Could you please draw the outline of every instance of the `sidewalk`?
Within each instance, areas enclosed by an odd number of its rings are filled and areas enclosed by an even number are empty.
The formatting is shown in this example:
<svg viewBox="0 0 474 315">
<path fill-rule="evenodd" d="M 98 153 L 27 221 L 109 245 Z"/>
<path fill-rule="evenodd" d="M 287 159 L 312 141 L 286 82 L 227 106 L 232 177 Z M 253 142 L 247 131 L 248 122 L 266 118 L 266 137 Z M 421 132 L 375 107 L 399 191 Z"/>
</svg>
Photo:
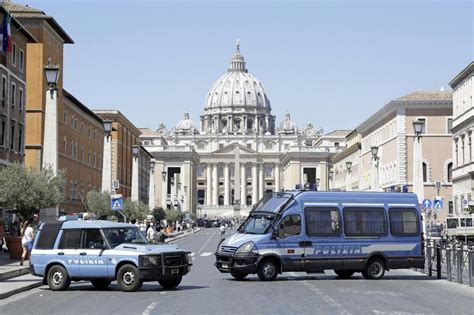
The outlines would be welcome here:
<svg viewBox="0 0 474 315">
<path fill-rule="evenodd" d="M 26 261 L 24 266 L 20 266 L 20 260 L 10 260 L 8 253 L 0 252 L 0 300 L 4 299 L 10 296 L 38 287 L 42 285 L 42 278 L 29 274 L 29 270 L 28 261 Z M 187 230 L 183 232 L 175 233 L 164 241 L 167 243 L 178 240 L 188 236 L 192 234 L 197 233 L 205 228 L 196 228 L 193 230 Z"/>
</svg>

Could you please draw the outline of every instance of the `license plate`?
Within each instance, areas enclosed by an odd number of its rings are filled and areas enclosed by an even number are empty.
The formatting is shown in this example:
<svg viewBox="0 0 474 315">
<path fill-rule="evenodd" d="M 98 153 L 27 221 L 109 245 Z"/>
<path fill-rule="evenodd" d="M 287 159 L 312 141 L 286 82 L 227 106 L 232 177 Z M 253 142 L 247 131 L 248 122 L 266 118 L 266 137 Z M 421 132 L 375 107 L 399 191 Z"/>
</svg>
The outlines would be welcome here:
<svg viewBox="0 0 474 315">
<path fill-rule="evenodd" d="M 179 269 L 171 269 L 171 274 L 179 274 Z"/>
<path fill-rule="evenodd" d="M 228 269 L 229 268 L 228 264 L 222 264 L 222 268 L 224 269 Z"/>
</svg>

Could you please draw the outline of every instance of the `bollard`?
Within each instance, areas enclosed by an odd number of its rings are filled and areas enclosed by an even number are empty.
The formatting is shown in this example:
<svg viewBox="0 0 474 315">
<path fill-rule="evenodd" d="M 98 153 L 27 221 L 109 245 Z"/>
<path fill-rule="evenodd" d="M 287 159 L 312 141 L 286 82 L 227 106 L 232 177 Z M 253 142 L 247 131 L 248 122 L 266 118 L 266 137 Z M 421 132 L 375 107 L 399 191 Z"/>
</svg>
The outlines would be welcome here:
<svg viewBox="0 0 474 315">
<path fill-rule="evenodd" d="M 451 249 L 450 247 L 446 247 L 446 261 L 447 275 L 447 279 L 448 281 L 452 281 L 451 272 Z"/>
<path fill-rule="evenodd" d="M 436 251 L 436 265 L 437 275 L 437 279 L 441 279 L 441 267 L 442 269 L 441 262 L 441 250 L 440 246 L 437 246 Z"/>
<path fill-rule="evenodd" d="M 428 276 L 431 277 L 432 275 L 432 254 L 431 241 L 429 246 L 427 246 L 427 250 L 428 266 Z"/>
<path fill-rule="evenodd" d="M 460 250 L 457 251 L 457 273 L 458 283 L 462 283 L 462 278 L 463 260 L 463 248 L 461 244 Z"/>
<path fill-rule="evenodd" d="M 473 275 L 474 261 L 473 263 L 474 256 L 474 252 L 471 248 L 468 252 L 469 257 L 468 255 L 469 274 L 469 283 L 470 287 L 473 287 L 474 283 L 473 282 Z"/>
</svg>

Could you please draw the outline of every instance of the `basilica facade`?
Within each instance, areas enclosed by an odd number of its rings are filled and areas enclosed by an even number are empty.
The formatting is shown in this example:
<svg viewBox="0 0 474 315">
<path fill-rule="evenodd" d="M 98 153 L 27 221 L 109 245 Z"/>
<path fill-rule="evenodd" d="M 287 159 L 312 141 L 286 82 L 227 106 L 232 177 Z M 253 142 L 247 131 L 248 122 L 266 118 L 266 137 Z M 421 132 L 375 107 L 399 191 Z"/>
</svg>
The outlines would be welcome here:
<svg viewBox="0 0 474 315">
<path fill-rule="evenodd" d="M 296 185 L 315 184 L 321 190 L 328 190 L 330 159 L 344 148 L 347 131 L 341 130 L 326 134 L 309 122 L 300 130 L 292 120 L 289 113 L 278 123 L 272 112 L 269 96 L 261 82 L 248 71 L 238 43 L 227 72 L 213 83 L 206 97 L 204 108 L 197 126 L 187 112 L 177 126 L 169 130 L 162 122 L 157 129 L 142 128 L 141 143 L 156 161 L 154 176 L 154 206 L 166 208 L 174 208 L 200 216 L 242 216 L 248 214 L 252 206 L 268 193 L 294 189 Z M 307 113 L 311 116 L 317 113 Z"/>
</svg>

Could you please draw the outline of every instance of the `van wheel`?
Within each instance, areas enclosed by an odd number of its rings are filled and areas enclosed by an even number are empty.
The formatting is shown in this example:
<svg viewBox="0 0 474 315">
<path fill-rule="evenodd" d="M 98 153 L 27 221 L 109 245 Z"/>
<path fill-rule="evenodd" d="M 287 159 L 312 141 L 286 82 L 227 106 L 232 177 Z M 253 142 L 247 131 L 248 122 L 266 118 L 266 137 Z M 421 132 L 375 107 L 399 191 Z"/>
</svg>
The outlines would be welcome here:
<svg viewBox="0 0 474 315">
<path fill-rule="evenodd" d="M 91 280 L 92 285 L 97 289 L 104 289 L 108 287 L 111 283 L 111 281 L 110 280 L 100 279 L 101 280 L 97 279 L 99 280 Z"/>
<path fill-rule="evenodd" d="M 339 277 L 343 279 L 347 279 L 351 277 L 355 272 L 350 270 L 334 270 L 334 271 L 338 276 Z"/>
<path fill-rule="evenodd" d="M 278 266 L 274 259 L 270 258 L 269 259 L 267 258 L 262 261 L 259 265 L 257 272 L 257 274 L 260 280 L 265 281 L 272 281 L 276 279 L 278 272 Z"/>
<path fill-rule="evenodd" d="M 70 285 L 71 281 L 70 279 L 67 271 L 63 266 L 59 265 L 54 265 L 49 269 L 47 277 L 47 283 L 51 290 L 56 291 L 62 291 L 67 289 Z"/>
<path fill-rule="evenodd" d="M 377 258 L 375 258 L 370 260 L 362 274 L 366 279 L 375 280 L 381 279 L 384 275 L 385 271 L 385 265 L 383 261 Z"/>
<path fill-rule="evenodd" d="M 237 280 L 241 280 L 245 279 L 248 274 L 247 273 L 237 272 L 235 271 L 231 271 L 233 272 L 230 272 L 232 276 L 233 277 Z"/>
<path fill-rule="evenodd" d="M 117 282 L 121 290 L 125 292 L 131 292 L 136 291 L 140 289 L 143 283 L 139 278 L 139 271 L 134 265 L 128 264 L 124 264 L 119 270 L 117 276 Z"/>
<path fill-rule="evenodd" d="M 159 283 L 163 288 L 168 289 L 173 289 L 177 287 L 180 283 L 182 280 L 182 276 L 178 276 L 173 278 L 167 279 L 158 280 Z"/>
</svg>

